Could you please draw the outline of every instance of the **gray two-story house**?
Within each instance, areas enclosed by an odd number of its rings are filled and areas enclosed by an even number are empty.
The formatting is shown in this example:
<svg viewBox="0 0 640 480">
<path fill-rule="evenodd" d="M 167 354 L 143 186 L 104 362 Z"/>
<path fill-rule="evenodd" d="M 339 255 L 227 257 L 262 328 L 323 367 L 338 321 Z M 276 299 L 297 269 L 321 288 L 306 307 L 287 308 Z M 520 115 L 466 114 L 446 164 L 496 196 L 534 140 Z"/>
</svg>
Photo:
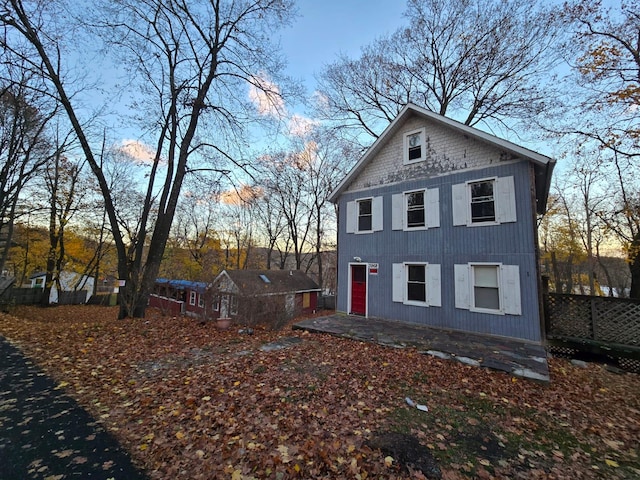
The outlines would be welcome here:
<svg viewBox="0 0 640 480">
<path fill-rule="evenodd" d="M 416 106 L 410 104 L 405 107 L 331 194 L 330 200 L 338 204 L 338 288 L 337 309 L 350 314 L 409 322 L 423 325 L 541 342 L 543 338 L 536 218 L 545 211 L 554 161 L 545 156 Z"/>
</svg>

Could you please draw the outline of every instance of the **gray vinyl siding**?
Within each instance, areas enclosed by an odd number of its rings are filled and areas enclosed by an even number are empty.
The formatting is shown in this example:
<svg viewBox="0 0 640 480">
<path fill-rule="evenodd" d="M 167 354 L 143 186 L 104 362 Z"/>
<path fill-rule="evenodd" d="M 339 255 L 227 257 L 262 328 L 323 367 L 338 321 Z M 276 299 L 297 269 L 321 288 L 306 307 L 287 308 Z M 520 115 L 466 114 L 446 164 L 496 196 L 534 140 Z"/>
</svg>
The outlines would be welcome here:
<svg viewBox="0 0 640 480">
<path fill-rule="evenodd" d="M 515 162 L 435 177 L 379 186 L 366 190 L 345 192 L 339 199 L 338 267 L 338 310 L 347 312 L 349 307 L 349 263 L 358 257 L 364 262 L 379 264 L 378 275 L 367 275 L 368 316 L 403 321 L 431 326 L 540 341 L 541 337 L 537 278 L 535 220 L 529 162 Z M 522 315 L 494 315 L 455 308 L 454 265 L 471 262 L 493 262 L 519 266 Z M 452 211 L 452 185 L 493 176 L 514 176 L 517 222 L 486 226 L 454 226 Z M 408 305 L 392 301 L 393 263 L 425 262 L 441 265 L 441 307 L 424 307 Z M 439 188 L 440 227 L 419 231 L 392 230 L 392 194 L 421 188 Z M 369 196 L 383 196 L 384 222 L 382 231 L 362 235 L 346 234 L 346 202 Z"/>
</svg>

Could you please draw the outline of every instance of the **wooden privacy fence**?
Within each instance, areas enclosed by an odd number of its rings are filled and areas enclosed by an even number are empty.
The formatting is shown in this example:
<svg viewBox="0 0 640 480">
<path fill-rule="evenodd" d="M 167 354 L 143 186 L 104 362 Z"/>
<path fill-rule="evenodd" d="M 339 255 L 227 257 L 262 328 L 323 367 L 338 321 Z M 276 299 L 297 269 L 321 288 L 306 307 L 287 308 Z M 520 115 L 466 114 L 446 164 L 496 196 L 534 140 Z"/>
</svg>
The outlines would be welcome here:
<svg viewBox="0 0 640 480">
<path fill-rule="evenodd" d="M 547 293 L 545 297 L 545 311 L 547 343 L 551 349 L 571 350 L 617 358 L 622 366 L 640 372 L 640 300 L 593 296 Z"/>
<path fill-rule="evenodd" d="M 80 290 L 76 291 L 58 291 L 58 305 L 75 305 L 82 304 L 86 303 L 87 296 L 87 292 L 84 290 Z"/>
<path fill-rule="evenodd" d="M 9 288 L 4 294 L 0 300 L 4 305 L 27 305 L 40 304 L 43 296 L 43 288 Z M 58 304 L 63 305 L 84 304 L 86 301 L 87 292 L 83 290 L 79 290 L 77 291 L 64 291 L 58 292 Z"/>
<path fill-rule="evenodd" d="M 7 302 L 16 305 L 22 305 L 39 304 L 41 301 L 43 293 L 43 289 L 39 288 L 11 288 L 7 293 Z"/>
</svg>

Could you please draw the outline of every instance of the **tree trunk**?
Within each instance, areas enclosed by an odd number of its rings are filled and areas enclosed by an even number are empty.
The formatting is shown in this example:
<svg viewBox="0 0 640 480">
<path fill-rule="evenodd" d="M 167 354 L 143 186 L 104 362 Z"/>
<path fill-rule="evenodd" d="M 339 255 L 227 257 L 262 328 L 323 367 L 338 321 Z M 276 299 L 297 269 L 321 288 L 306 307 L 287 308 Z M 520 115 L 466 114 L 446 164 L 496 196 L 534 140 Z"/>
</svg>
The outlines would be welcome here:
<svg viewBox="0 0 640 480">
<path fill-rule="evenodd" d="M 552 266 L 552 273 L 554 278 L 555 292 L 558 293 L 564 293 L 563 289 L 563 285 L 559 271 L 556 255 L 553 250 L 550 254 Z"/>
<path fill-rule="evenodd" d="M 597 262 L 604 273 L 607 283 L 608 287 L 608 297 L 614 297 L 614 284 L 609 271 L 604 262 L 603 262 L 598 249 L 596 253 Z"/>
<path fill-rule="evenodd" d="M 568 255 L 567 264 L 567 277 L 566 292 L 564 293 L 572 294 L 573 292 L 573 254 Z"/>
<path fill-rule="evenodd" d="M 640 299 L 640 232 L 637 232 L 630 247 L 628 259 L 629 261 L 629 266 L 631 274 L 631 285 L 629 297 L 633 299 Z"/>
<path fill-rule="evenodd" d="M 8 253 L 11 246 L 12 239 L 14 226 L 13 225 L 13 221 L 9 220 L 8 222 L 0 224 L 0 231 L 4 228 L 6 235 L 4 242 L 5 242 L 2 246 L 2 252 L 0 252 L 0 274 L 5 269 L 5 265 L 8 257 Z M 9 218 L 12 219 L 14 214 L 12 212 Z"/>
</svg>

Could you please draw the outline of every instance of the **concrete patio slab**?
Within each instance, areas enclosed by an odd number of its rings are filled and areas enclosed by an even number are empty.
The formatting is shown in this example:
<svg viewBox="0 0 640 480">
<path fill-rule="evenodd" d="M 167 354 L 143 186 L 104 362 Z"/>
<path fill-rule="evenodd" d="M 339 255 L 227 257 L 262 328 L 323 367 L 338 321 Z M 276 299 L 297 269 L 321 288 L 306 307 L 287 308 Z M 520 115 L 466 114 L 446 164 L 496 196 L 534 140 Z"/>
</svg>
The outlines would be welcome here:
<svg viewBox="0 0 640 480">
<path fill-rule="evenodd" d="M 325 333 L 383 345 L 395 348 L 413 347 L 422 353 L 433 355 L 443 358 L 447 357 L 468 364 L 507 372 L 515 376 L 537 381 L 546 382 L 550 381 L 546 350 L 543 345 L 501 337 L 496 337 L 408 324 L 400 322 L 342 314 L 334 314 L 304 320 L 294 325 L 293 328 L 318 333 Z"/>
</svg>

